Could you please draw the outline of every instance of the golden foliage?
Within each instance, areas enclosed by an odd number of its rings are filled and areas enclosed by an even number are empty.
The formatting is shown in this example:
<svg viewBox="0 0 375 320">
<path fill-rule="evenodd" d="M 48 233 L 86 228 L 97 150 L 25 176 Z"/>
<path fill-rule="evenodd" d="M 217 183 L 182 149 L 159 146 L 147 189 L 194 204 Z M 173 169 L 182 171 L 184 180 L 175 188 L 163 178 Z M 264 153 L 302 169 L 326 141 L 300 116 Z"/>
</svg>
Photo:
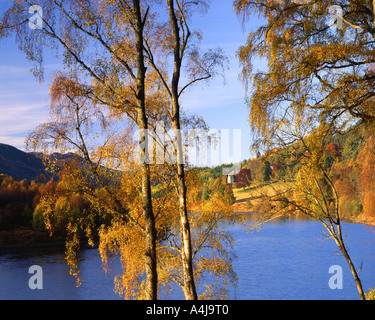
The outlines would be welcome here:
<svg viewBox="0 0 375 320">
<path fill-rule="evenodd" d="M 370 289 L 365 295 L 366 297 L 366 300 L 375 300 L 375 288 Z"/>
<path fill-rule="evenodd" d="M 39 63 L 37 71 L 43 77 L 43 57 L 41 48 L 35 44 L 43 44 L 43 48 L 61 49 L 65 72 L 56 73 L 50 87 L 50 122 L 41 125 L 29 136 L 28 146 L 50 154 L 46 159 L 52 172 L 56 174 L 61 167 L 59 186 L 45 198 L 44 213 L 47 226 L 52 232 L 54 227 L 53 215 L 56 210 L 67 212 L 71 209 L 64 201 L 73 194 L 79 194 L 87 201 L 88 207 L 79 218 L 67 215 L 67 257 L 74 275 L 78 274 L 75 252 L 78 248 L 77 240 L 84 232 L 89 238 L 90 244 L 94 235 L 93 223 L 101 224 L 100 235 L 102 258 L 106 261 L 106 252 L 119 255 L 124 269 L 123 274 L 116 277 L 116 290 L 126 298 L 143 298 L 145 293 L 139 280 L 146 268 L 144 246 L 154 247 L 154 240 L 151 245 L 144 238 L 154 236 L 154 215 L 159 245 L 170 236 L 174 238 L 172 249 L 165 253 L 175 264 L 170 268 L 161 262 L 158 270 L 162 275 L 165 270 L 173 270 L 161 277 L 166 285 L 174 275 L 181 279 L 181 264 L 181 255 L 172 255 L 185 247 L 180 244 L 178 216 L 186 217 L 185 204 L 178 209 L 178 203 L 184 202 L 183 167 L 166 166 L 162 167 L 139 166 L 135 161 L 135 143 L 132 139 L 133 129 L 129 124 L 131 120 L 140 129 L 155 130 L 156 121 L 167 121 L 166 130 L 181 127 L 182 122 L 193 123 L 180 112 L 179 99 L 184 90 L 201 81 L 207 80 L 225 69 L 226 58 L 221 50 L 211 50 L 203 54 L 199 49 L 200 32 L 189 29 L 188 22 L 194 12 L 204 12 L 207 7 L 207 1 L 168 1 L 170 12 L 169 22 L 158 12 L 163 2 L 159 0 L 135 1 L 127 3 L 111 0 L 92 3 L 88 1 L 41 1 L 40 5 L 45 9 L 45 21 L 54 21 L 54 25 L 45 22 L 42 32 L 37 35 L 17 27 L 23 23 L 22 6 L 26 2 L 21 0 L 14 2 L 3 21 L 8 26 L 13 25 L 21 48 L 31 60 Z M 60 161 L 49 156 L 55 151 L 75 154 L 70 161 Z M 175 57 L 173 79 L 171 71 L 171 57 Z M 150 176 L 152 180 L 152 203 L 149 194 Z M 184 77 L 176 76 L 183 68 L 186 72 Z M 156 264 L 153 256 L 148 266 Z M 186 80 L 184 84 L 178 82 L 180 78 Z M 172 28 L 173 21 L 178 28 Z M 162 254 L 158 260 L 164 261 Z M 181 183 L 176 187 L 176 180 Z"/>
<path fill-rule="evenodd" d="M 251 16 L 258 15 L 265 23 L 255 31 L 250 32 L 246 44 L 239 49 L 238 55 L 242 65 L 242 80 L 251 94 L 247 101 L 250 108 L 250 124 L 258 139 L 256 147 L 269 143 L 275 136 L 288 113 L 289 108 L 315 111 L 318 118 L 340 127 L 351 118 L 357 118 L 367 121 L 374 121 L 373 66 L 375 61 L 372 53 L 374 49 L 372 26 L 372 4 L 348 0 L 343 7 L 345 18 L 343 29 L 333 30 L 329 25 L 329 15 L 328 8 L 332 5 L 332 1 L 277 1 L 273 0 L 257 1 L 235 0 L 234 5 L 236 13 L 245 20 Z M 352 26 L 359 26 L 358 30 Z"/>
<path fill-rule="evenodd" d="M 115 276 L 115 291 L 126 299 L 140 299 L 144 298 L 144 285 L 142 282 L 141 278 L 144 272 L 144 243 L 144 234 L 130 226 L 120 222 L 116 222 L 107 228 L 102 225 L 99 233 L 100 239 L 99 251 L 103 262 L 104 269 L 107 273 L 109 269 L 109 260 L 112 255 L 118 255 L 120 258 L 122 269 L 122 274 Z"/>
<path fill-rule="evenodd" d="M 361 181 L 361 185 L 363 209 L 363 214 L 366 216 L 370 216 L 374 215 L 375 209 L 375 158 L 375 153 L 374 149 L 375 145 L 375 138 L 373 132 L 370 127 L 367 137 L 365 145 L 358 155 L 357 163 L 360 168 L 360 172 L 359 176 Z"/>
</svg>

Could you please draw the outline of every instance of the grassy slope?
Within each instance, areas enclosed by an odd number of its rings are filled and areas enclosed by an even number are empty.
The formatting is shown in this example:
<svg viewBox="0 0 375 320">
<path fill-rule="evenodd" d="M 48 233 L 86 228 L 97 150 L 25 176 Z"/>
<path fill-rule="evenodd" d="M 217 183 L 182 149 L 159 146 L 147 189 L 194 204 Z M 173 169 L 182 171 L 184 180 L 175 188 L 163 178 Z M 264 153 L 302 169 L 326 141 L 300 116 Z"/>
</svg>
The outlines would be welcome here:
<svg viewBox="0 0 375 320">
<path fill-rule="evenodd" d="M 277 182 L 270 184 L 266 185 L 262 184 L 257 184 L 248 188 L 244 189 L 233 189 L 233 192 L 236 199 L 235 203 L 233 205 L 233 210 L 236 212 L 255 212 L 254 208 L 261 207 L 261 201 L 260 194 L 266 194 L 271 195 L 275 193 L 274 189 L 282 190 L 292 185 L 292 183 Z M 348 221 L 356 223 L 360 223 L 375 226 L 375 217 L 367 217 L 360 215 L 353 219 Z M 247 206 L 250 201 L 251 206 Z"/>
<path fill-rule="evenodd" d="M 235 195 L 236 200 L 233 206 L 233 210 L 241 212 L 250 212 L 254 211 L 247 205 L 250 201 L 252 205 L 256 205 L 259 203 L 261 194 L 265 194 L 270 195 L 274 194 L 274 189 L 285 188 L 288 184 L 281 182 L 270 184 L 263 185 L 265 184 L 256 184 L 249 187 L 245 189 L 233 189 L 234 197 Z"/>
</svg>

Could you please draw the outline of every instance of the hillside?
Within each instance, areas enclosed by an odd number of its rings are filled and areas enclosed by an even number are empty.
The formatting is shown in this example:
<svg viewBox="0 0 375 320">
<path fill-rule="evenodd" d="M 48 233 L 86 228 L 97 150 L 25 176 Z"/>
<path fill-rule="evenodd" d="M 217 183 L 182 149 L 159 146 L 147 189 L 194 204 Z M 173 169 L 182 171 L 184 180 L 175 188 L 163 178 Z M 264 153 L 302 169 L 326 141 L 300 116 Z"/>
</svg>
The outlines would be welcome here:
<svg viewBox="0 0 375 320">
<path fill-rule="evenodd" d="M 323 167 L 334 185 L 339 199 L 340 214 L 343 219 L 375 225 L 375 128 L 367 124 L 359 123 L 345 132 L 329 137 L 325 142 L 322 157 Z M 238 212 L 268 212 L 269 210 L 264 204 L 260 195 L 265 193 L 269 194 L 273 192 L 273 188 L 284 188 L 293 184 L 301 167 L 301 160 L 307 150 L 300 144 L 296 143 L 286 147 L 272 150 L 263 155 L 258 154 L 257 157 L 243 162 L 241 171 L 248 170 L 248 177 L 245 185 L 239 179 L 237 174 L 237 181 L 232 184 L 234 198 L 233 211 Z M 202 198 L 209 198 L 211 190 L 215 188 L 217 181 L 221 179 L 222 166 L 214 168 L 198 168 L 200 179 L 205 182 L 205 187 L 202 191 Z"/>
<path fill-rule="evenodd" d="M 339 210 L 342 218 L 354 221 L 375 224 L 375 131 L 373 126 L 363 124 L 359 124 L 350 128 L 344 133 L 335 135 L 326 140 L 322 156 L 323 165 L 337 192 L 339 203 Z M 257 194 L 268 185 L 274 187 L 279 187 L 286 183 L 293 182 L 301 166 L 299 161 L 306 150 L 297 144 L 287 148 L 273 150 L 263 157 L 248 160 L 244 167 L 251 170 L 252 183 L 244 190 L 234 190 L 237 207 L 244 208 L 246 202 L 246 209 L 258 211 L 260 207 L 255 200 Z M 270 171 L 265 175 L 266 163 Z"/>
<path fill-rule="evenodd" d="M 0 144 L 0 174 L 5 174 L 23 180 L 21 179 L 35 180 L 38 175 L 44 173 L 45 169 L 41 159 L 30 153 L 27 153 L 7 144 Z"/>
</svg>

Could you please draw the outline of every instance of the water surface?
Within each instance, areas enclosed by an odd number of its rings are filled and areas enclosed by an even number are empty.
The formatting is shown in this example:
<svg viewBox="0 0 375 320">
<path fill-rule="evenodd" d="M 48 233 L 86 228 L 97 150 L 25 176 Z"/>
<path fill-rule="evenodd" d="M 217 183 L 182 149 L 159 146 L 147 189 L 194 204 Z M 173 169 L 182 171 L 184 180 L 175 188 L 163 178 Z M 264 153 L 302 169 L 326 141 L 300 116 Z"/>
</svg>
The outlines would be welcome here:
<svg viewBox="0 0 375 320">
<path fill-rule="evenodd" d="M 358 293 L 352 276 L 344 258 L 337 254 L 337 248 L 332 240 L 326 240 L 323 227 L 319 222 L 308 220 L 288 219 L 275 221 L 265 224 L 261 230 L 256 232 L 246 232 L 241 224 L 227 227 L 233 235 L 236 242 L 234 249 L 237 257 L 233 265 L 238 277 L 238 290 L 229 292 L 231 299 L 358 299 Z M 113 290 L 114 273 L 121 270 L 115 261 L 113 274 L 105 275 L 101 260 L 97 249 L 84 249 L 80 254 L 80 266 L 83 283 L 78 289 L 75 284 L 75 278 L 70 275 L 65 259 L 63 246 L 37 246 L 0 249 L 0 299 L 121 299 Z M 360 275 L 365 290 L 375 286 L 375 236 L 374 229 L 365 225 L 345 223 L 344 228 L 347 232 L 347 244 L 356 267 L 363 266 Z M 43 269 L 43 290 L 31 290 L 28 285 L 29 277 L 28 270 L 31 265 L 40 265 Z M 329 269 L 333 264 L 343 267 L 343 290 L 330 290 L 328 283 L 330 278 Z M 183 299 L 183 293 L 178 289 L 172 291 L 169 299 Z"/>
</svg>

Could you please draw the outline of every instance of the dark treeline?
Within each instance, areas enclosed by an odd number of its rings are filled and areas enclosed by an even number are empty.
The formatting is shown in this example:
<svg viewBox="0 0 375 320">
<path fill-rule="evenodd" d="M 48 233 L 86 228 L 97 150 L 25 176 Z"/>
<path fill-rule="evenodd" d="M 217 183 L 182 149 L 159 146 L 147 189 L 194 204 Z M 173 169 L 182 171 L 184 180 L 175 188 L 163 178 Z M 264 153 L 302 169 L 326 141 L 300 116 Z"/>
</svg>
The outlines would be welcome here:
<svg viewBox="0 0 375 320">
<path fill-rule="evenodd" d="M 63 195 L 58 196 L 58 182 L 55 180 L 45 181 L 43 175 L 35 181 L 22 180 L 8 176 L 4 174 L 0 174 L 0 244 L 19 243 L 25 243 L 39 241 L 47 241 L 57 239 L 64 239 L 61 237 L 66 235 L 66 226 L 70 216 L 79 217 L 87 207 L 87 203 L 77 194 L 67 197 Z M 57 201 L 55 206 L 54 225 L 54 234 L 51 240 L 45 226 L 44 216 L 45 204 L 41 199 L 48 193 L 56 194 Z"/>
<path fill-rule="evenodd" d="M 65 173 L 62 169 L 54 178 L 48 179 L 42 174 L 35 180 L 30 181 L 26 179 L 21 180 L 4 174 L 0 174 L 0 244 L 24 243 L 55 240 L 53 239 L 63 240 L 66 236 L 68 223 L 79 219 L 83 220 L 88 210 L 92 211 L 96 210 L 84 196 L 78 192 L 64 192 L 61 183 L 60 175 Z M 189 196 L 194 203 L 208 200 L 213 194 L 221 194 L 231 205 L 235 200 L 231 185 L 226 184 L 222 176 L 221 172 L 223 165 L 215 168 L 192 168 L 192 173 L 196 173 L 198 178 L 202 182 L 198 188 L 194 187 L 189 189 Z M 98 227 L 92 230 L 97 230 L 102 223 L 107 223 L 102 219 L 97 218 L 100 220 L 92 222 Z M 49 213 L 47 221 L 46 211 L 48 206 L 53 206 L 52 213 L 52 218 Z M 53 228 L 53 234 L 46 230 L 46 223 L 50 223 Z M 156 197 L 160 196 L 161 189 L 153 195 Z M 53 202 L 44 201 L 46 199 L 53 199 Z"/>
<path fill-rule="evenodd" d="M 43 193 L 47 192 L 48 184 L 46 184 L 34 181 L 30 182 L 25 179 L 21 180 L 2 174 L 0 176 L 0 230 L 8 230 L 13 229 L 18 226 L 31 227 L 32 225 L 33 213 Z"/>
</svg>

